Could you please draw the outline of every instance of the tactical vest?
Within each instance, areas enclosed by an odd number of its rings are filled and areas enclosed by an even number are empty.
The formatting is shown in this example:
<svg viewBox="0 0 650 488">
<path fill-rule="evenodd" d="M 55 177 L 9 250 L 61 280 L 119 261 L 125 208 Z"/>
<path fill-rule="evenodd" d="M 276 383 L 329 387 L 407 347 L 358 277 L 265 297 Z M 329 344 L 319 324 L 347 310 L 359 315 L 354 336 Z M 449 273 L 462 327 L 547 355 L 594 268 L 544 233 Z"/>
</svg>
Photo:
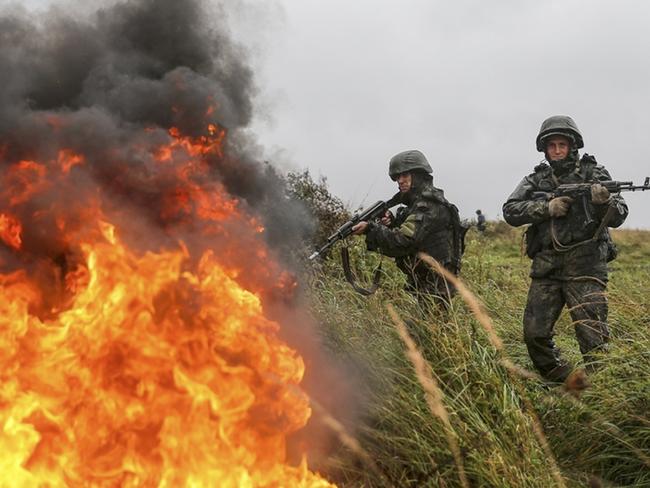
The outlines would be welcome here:
<svg viewBox="0 0 650 488">
<path fill-rule="evenodd" d="M 552 232 L 551 224 L 555 226 L 555 231 L 559 240 L 564 244 L 569 245 L 585 241 L 591 240 L 598 231 L 600 222 L 594 222 L 586 226 L 586 217 L 580 201 L 574 201 L 571 206 L 569 212 L 565 218 L 553 222 L 550 220 L 531 225 L 525 233 L 527 255 L 532 259 L 540 250 L 553 248 L 551 231 Z M 558 178 L 554 177 L 553 169 L 547 163 L 542 163 L 535 167 L 535 172 L 530 178 L 535 187 L 535 191 L 551 192 L 560 184 L 597 182 L 597 162 L 593 156 L 584 154 L 575 170 Z M 617 251 L 606 226 L 596 235 L 595 241 L 606 241 L 608 246 L 608 262 L 616 257 Z M 593 205 L 589 202 L 592 207 L 592 213 L 594 213 Z"/>
<path fill-rule="evenodd" d="M 462 257 L 465 248 L 464 240 L 468 227 L 462 224 L 457 207 L 446 199 L 441 190 L 434 187 L 423 190 L 414 203 L 407 207 L 402 207 L 398 212 L 394 226 L 400 226 L 410 215 L 416 213 L 415 218 L 420 222 L 424 219 L 424 215 L 436 205 L 440 205 L 446 209 L 449 217 L 444 228 L 434 229 L 419 228 L 417 232 L 426 232 L 427 234 L 424 238 L 422 250 L 447 266 L 450 270 L 456 274 L 460 273 Z"/>
</svg>

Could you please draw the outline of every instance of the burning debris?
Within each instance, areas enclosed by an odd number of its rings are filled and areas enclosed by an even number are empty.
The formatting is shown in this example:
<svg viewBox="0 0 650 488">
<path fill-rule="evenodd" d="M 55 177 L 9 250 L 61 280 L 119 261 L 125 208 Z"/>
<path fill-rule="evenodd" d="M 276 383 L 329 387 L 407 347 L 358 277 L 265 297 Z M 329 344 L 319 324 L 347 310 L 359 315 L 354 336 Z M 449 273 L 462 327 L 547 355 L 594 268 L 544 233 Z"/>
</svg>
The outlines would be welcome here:
<svg viewBox="0 0 650 488">
<path fill-rule="evenodd" d="M 0 163 L 0 301 L 1 387 L 0 481 L 23 486 L 298 486 L 331 486 L 303 465 L 290 467 L 285 460 L 286 436 L 304 426 L 310 415 L 309 401 L 299 387 L 304 371 L 303 359 L 279 339 L 279 323 L 265 315 L 265 304 L 277 296 L 290 297 L 296 284 L 279 262 L 273 246 L 301 231 L 297 212 L 283 196 L 283 188 L 273 170 L 255 162 L 243 131 L 251 118 L 252 75 L 238 47 L 221 31 L 213 29 L 198 0 L 129 0 L 100 10 L 90 19 L 74 19 L 57 10 L 34 22 L 18 10 L 4 12 L 0 19 Z"/>
</svg>

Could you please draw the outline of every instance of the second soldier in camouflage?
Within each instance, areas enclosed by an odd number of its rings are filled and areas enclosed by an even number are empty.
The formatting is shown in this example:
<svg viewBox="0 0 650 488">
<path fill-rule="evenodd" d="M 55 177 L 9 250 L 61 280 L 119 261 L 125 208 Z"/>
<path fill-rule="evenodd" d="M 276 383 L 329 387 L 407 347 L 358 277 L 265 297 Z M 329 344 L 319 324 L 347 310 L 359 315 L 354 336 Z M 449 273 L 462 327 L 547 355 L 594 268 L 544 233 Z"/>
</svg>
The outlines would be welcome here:
<svg viewBox="0 0 650 488">
<path fill-rule="evenodd" d="M 524 178 L 503 206 L 503 214 L 506 221 L 513 226 L 530 225 L 526 233 L 527 254 L 533 259 L 530 274 L 532 279 L 524 315 L 524 338 L 533 363 L 543 376 L 552 381 L 563 382 L 573 369 L 561 356 L 553 340 L 555 324 L 564 306 L 568 307 L 580 348 L 586 363 L 590 363 L 594 351 L 603 349 L 609 338 L 607 319 L 608 309 L 606 291 L 608 275 L 607 262 L 615 257 L 615 250 L 607 228 L 621 226 L 629 212 L 621 195 L 611 195 L 598 181 L 612 180 L 607 170 L 586 153 L 581 159 L 577 150 L 583 147 L 583 138 L 574 121 L 568 116 L 553 116 L 544 121 L 536 141 L 538 151 L 544 152 L 547 161 L 536 166 L 534 172 Z M 590 198 L 583 203 L 566 196 L 547 199 L 534 196 L 541 194 L 552 195 L 552 191 L 560 185 L 571 183 L 592 183 Z"/>
</svg>

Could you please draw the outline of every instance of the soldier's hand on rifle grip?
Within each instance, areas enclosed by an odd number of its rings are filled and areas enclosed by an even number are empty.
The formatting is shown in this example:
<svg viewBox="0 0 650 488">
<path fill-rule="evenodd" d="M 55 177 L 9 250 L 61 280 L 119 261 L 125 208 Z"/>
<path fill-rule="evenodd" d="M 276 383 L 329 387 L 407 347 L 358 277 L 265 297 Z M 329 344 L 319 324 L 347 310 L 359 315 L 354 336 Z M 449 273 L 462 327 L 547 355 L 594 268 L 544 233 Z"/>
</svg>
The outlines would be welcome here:
<svg viewBox="0 0 650 488">
<path fill-rule="evenodd" d="M 385 226 L 389 227 L 392 223 L 394 218 L 392 212 L 389 210 L 387 210 L 383 217 L 379 221 Z"/>
<path fill-rule="evenodd" d="M 556 218 L 565 216 L 568 212 L 570 207 L 573 200 L 571 197 L 566 196 L 562 196 L 551 199 L 549 203 L 549 213 L 552 218 Z"/>
<path fill-rule="evenodd" d="M 364 234 L 367 232 L 368 226 L 368 222 L 362 221 L 352 227 L 352 234 L 355 235 L 359 235 Z"/>
<path fill-rule="evenodd" d="M 593 204 L 600 205 L 608 203 L 610 198 L 610 193 L 607 188 L 600 184 L 596 183 L 591 186 L 591 199 Z"/>
</svg>

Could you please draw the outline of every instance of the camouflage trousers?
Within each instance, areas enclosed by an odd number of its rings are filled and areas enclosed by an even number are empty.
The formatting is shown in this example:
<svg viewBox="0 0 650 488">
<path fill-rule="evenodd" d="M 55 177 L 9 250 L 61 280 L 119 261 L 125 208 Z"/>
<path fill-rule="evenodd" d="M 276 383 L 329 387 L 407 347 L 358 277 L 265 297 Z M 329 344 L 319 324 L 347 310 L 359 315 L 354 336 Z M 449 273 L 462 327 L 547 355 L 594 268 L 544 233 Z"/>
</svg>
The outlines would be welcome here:
<svg viewBox="0 0 650 488">
<path fill-rule="evenodd" d="M 572 320 L 579 345 L 585 361 L 589 362 L 589 353 L 605 346 L 609 337 L 607 322 L 608 307 L 606 293 L 606 283 L 600 280 L 588 277 L 584 279 L 569 280 L 539 279 L 533 278 L 528 295 L 528 299 L 524 315 L 524 339 L 533 363 L 542 375 L 553 381 L 564 381 L 573 368 L 561 358 L 560 353 L 553 340 L 555 324 L 565 304 Z"/>
</svg>

